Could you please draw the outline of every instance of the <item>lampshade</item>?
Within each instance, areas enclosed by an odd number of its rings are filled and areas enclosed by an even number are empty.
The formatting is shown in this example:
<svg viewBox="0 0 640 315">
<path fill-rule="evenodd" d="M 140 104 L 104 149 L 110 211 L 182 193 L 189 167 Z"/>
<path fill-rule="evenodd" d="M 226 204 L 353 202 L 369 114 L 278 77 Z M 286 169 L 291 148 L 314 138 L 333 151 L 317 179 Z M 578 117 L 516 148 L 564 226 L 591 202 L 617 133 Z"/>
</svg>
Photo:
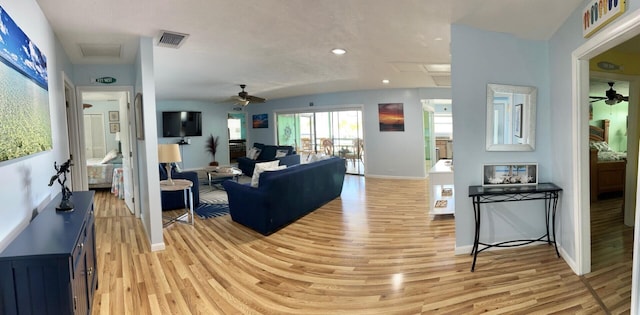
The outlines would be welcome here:
<svg viewBox="0 0 640 315">
<path fill-rule="evenodd" d="M 115 141 L 120 141 L 120 132 L 116 132 L 115 135 Z"/>
<path fill-rule="evenodd" d="M 164 163 L 181 162 L 181 157 L 180 152 L 178 144 L 158 144 L 158 158 L 160 163 Z"/>
</svg>

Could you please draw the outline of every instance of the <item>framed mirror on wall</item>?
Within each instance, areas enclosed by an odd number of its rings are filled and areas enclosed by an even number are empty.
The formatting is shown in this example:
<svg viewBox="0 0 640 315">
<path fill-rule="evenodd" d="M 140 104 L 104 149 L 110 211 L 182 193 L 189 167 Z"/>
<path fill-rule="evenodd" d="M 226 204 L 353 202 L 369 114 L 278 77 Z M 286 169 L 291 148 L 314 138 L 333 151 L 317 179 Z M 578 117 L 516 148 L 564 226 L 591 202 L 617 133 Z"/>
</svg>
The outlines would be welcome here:
<svg viewBox="0 0 640 315">
<path fill-rule="evenodd" d="M 536 107 L 537 88 L 536 87 L 493 84 L 487 84 L 487 113 L 486 136 L 486 151 L 533 151 L 535 147 Z"/>
</svg>

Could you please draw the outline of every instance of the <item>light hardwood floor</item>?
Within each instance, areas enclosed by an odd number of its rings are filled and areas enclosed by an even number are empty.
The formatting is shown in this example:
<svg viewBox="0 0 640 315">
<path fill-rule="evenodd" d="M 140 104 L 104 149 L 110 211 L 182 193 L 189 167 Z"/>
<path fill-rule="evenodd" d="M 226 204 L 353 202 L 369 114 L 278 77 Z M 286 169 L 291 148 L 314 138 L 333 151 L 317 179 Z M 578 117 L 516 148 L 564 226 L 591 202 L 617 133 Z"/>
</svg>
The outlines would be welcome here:
<svg viewBox="0 0 640 315">
<path fill-rule="evenodd" d="M 557 258 L 552 247 L 541 245 L 483 253 L 479 255 L 475 273 L 470 272 L 471 256 L 454 254 L 455 224 L 452 216 L 436 217 L 428 214 L 428 190 L 426 180 L 392 180 L 347 176 L 342 196 L 272 235 L 265 237 L 234 222 L 227 216 L 203 220 L 196 218 L 195 226 L 174 224 L 164 229 L 166 251 L 151 252 L 141 223 L 129 214 L 122 201 L 111 197 L 108 192 L 98 192 L 95 202 L 99 282 L 93 305 L 93 314 L 471 314 L 480 313 L 503 314 L 603 314 L 623 312 L 629 308 L 630 256 L 623 255 L 619 262 L 629 270 L 611 265 L 604 256 L 593 259 L 598 271 L 585 277 L 577 277 L 562 259 Z M 601 245 L 609 249 L 630 244 Z M 616 239 L 625 232 L 613 232 Z"/>
</svg>

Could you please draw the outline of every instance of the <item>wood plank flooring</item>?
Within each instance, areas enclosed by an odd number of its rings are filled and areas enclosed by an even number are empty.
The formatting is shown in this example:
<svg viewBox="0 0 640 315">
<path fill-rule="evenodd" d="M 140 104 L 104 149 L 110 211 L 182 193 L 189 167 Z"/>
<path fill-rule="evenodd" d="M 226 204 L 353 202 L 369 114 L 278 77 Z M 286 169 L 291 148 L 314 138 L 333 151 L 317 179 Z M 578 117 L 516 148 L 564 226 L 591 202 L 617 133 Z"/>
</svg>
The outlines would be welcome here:
<svg viewBox="0 0 640 315">
<path fill-rule="evenodd" d="M 427 180 L 393 180 L 347 176 L 342 196 L 272 235 L 265 237 L 234 222 L 227 216 L 203 220 L 196 217 L 195 226 L 174 224 L 164 229 L 166 251 L 151 252 L 141 223 L 130 214 L 123 201 L 113 198 L 107 191 L 96 194 L 96 220 L 99 286 L 94 298 L 93 314 L 479 314 L 606 314 L 627 311 L 631 273 L 615 267 L 609 270 L 606 256 L 598 256 L 599 271 L 582 278 L 575 275 L 562 259 L 557 258 L 552 247 L 543 245 L 481 253 L 474 273 L 470 272 L 471 259 L 469 255 L 454 255 L 455 225 L 453 216 L 429 216 Z M 605 303 L 601 305 L 591 292 L 591 286 Z M 621 244 L 601 245 L 608 250 Z"/>
</svg>

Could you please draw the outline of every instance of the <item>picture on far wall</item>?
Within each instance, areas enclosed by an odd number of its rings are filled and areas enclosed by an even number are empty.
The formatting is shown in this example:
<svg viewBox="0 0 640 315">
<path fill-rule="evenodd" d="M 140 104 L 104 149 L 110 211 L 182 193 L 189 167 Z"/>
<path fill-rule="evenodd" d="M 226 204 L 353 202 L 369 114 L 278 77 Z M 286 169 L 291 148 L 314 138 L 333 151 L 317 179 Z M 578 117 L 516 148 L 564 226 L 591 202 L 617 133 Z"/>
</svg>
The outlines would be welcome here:
<svg viewBox="0 0 640 315">
<path fill-rule="evenodd" d="M 404 124 L 403 103 L 385 103 L 381 104 L 378 104 L 379 117 L 379 121 L 380 131 L 404 131 Z"/>
<path fill-rule="evenodd" d="M 117 111 L 109 111 L 108 113 L 109 117 L 109 121 L 111 122 L 115 122 L 119 121 L 119 112 Z"/>
<path fill-rule="evenodd" d="M 16 24 L 0 5 L 0 96 L 0 122 L 0 162 L 25 156 L 52 149 L 52 138 L 48 91 L 47 61 L 45 56 L 40 50 Z"/>
<path fill-rule="evenodd" d="M 110 133 L 115 133 L 120 131 L 120 124 L 118 123 L 111 123 L 109 124 L 110 128 Z"/>
<path fill-rule="evenodd" d="M 252 124 L 253 128 L 268 128 L 268 114 L 264 113 L 266 114 L 257 114 L 252 116 Z"/>
</svg>

